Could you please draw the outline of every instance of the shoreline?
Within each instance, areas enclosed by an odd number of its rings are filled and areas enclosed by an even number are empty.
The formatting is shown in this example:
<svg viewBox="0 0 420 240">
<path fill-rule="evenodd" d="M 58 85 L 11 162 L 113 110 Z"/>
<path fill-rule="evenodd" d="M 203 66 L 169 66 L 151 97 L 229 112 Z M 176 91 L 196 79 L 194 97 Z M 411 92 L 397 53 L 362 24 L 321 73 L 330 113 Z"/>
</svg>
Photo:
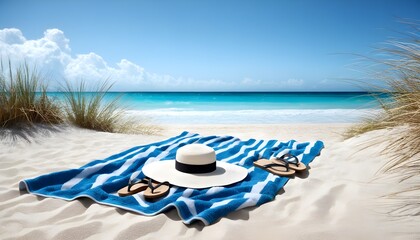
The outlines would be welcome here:
<svg viewBox="0 0 420 240">
<path fill-rule="evenodd" d="M 0 141 L 0 238 L 74 239 L 89 238 L 133 239 L 142 237 L 148 239 L 172 239 L 183 238 L 206 239 L 215 238 L 220 239 L 232 236 L 245 239 L 254 238 L 277 239 L 279 234 L 290 239 L 316 238 L 321 239 L 378 239 L 385 238 L 398 239 L 415 238 L 420 236 L 418 228 L 419 217 L 414 214 L 399 218 L 393 218 L 385 214 L 390 209 L 380 197 L 400 188 L 405 185 L 398 185 L 393 179 L 382 179 L 373 181 L 379 168 L 389 158 L 382 154 L 392 130 L 377 130 L 345 141 L 341 135 L 351 123 L 330 124 L 205 124 L 201 125 L 173 124 L 160 125 L 162 132 L 158 135 L 134 135 L 107 133 L 69 127 L 30 138 L 31 142 L 21 140 L 13 142 Z M 300 142 L 315 140 L 322 140 L 326 146 L 312 164 L 307 178 L 292 178 L 274 200 L 255 208 L 246 208 L 232 213 L 211 226 L 204 226 L 199 223 L 184 226 L 175 210 L 149 217 L 106 206 L 99 205 L 88 199 L 69 201 L 39 197 L 18 191 L 18 182 L 25 178 L 30 178 L 51 172 L 80 167 L 93 160 L 102 159 L 135 146 L 163 140 L 185 130 L 206 135 L 231 135 L 244 139 L 248 138 L 289 140 L 294 139 Z"/>
<path fill-rule="evenodd" d="M 201 110 L 170 108 L 158 108 L 160 109 L 138 110 L 127 110 L 127 115 L 136 119 L 155 122 L 159 124 L 196 124 L 200 125 L 207 124 L 235 124 L 239 123 L 246 124 L 324 124 L 347 123 L 356 123 L 360 122 L 364 119 L 379 114 L 382 110 L 374 108 L 346 109 L 265 109 L 243 110 L 231 109 L 220 110 L 214 109 Z"/>
<path fill-rule="evenodd" d="M 322 138 L 328 138 L 324 142 L 343 140 L 342 134 L 344 133 L 347 128 L 353 125 L 352 123 L 313 123 L 309 124 L 305 123 L 292 123 L 272 124 L 266 123 L 268 124 L 188 124 L 163 124 L 159 125 L 163 130 L 164 135 L 174 135 L 181 131 L 184 129 L 188 131 L 195 132 L 205 135 L 230 135 L 245 139 L 251 138 L 262 139 L 275 139 L 283 141 L 293 140 L 302 141 L 322 140 Z"/>
</svg>

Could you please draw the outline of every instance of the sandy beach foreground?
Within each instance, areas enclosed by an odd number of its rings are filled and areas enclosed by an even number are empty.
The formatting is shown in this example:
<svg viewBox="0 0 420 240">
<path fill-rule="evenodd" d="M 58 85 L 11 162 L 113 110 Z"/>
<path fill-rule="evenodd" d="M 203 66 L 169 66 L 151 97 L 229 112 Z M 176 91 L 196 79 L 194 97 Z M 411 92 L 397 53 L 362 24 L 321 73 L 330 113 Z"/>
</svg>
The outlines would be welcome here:
<svg viewBox="0 0 420 240">
<path fill-rule="evenodd" d="M 381 153 L 385 147 L 390 131 L 400 131 L 399 129 L 374 131 L 345 141 L 341 135 L 349 125 L 345 124 L 295 124 L 273 125 L 165 125 L 160 135 L 152 136 L 103 133 L 67 127 L 60 130 L 48 130 L 35 136 L 25 136 L 31 141 L 4 139 L 0 141 L 0 239 L 205 239 L 420 239 L 420 217 L 414 214 L 402 217 L 393 217 L 386 213 L 393 209 L 392 201 L 380 197 L 404 187 L 404 183 L 398 186 L 396 179 L 382 177 L 374 180 L 376 172 L 389 157 Z M 325 148 L 320 156 L 315 159 L 306 178 L 294 177 L 278 194 L 275 200 L 256 208 L 247 208 L 230 214 L 213 225 L 205 226 L 199 222 L 188 226 L 182 223 L 175 209 L 152 217 L 148 217 L 107 206 L 99 205 L 88 199 L 69 201 L 39 197 L 18 191 L 18 184 L 20 180 L 56 171 L 79 167 L 95 159 L 101 159 L 134 146 L 162 140 L 179 133 L 185 130 L 206 135 L 231 135 L 244 139 L 250 138 L 306 141 L 321 140 L 325 142 Z"/>
</svg>

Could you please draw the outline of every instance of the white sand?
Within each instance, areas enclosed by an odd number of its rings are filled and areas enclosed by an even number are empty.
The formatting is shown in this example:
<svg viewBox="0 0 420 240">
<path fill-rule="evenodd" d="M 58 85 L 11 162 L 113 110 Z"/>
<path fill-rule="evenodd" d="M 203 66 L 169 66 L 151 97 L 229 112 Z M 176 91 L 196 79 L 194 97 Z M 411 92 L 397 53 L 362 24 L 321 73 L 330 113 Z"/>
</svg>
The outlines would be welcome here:
<svg viewBox="0 0 420 240">
<path fill-rule="evenodd" d="M 286 125 L 196 125 L 187 126 L 177 125 L 165 126 L 160 136 L 127 135 L 103 133 L 70 128 L 30 137 L 31 142 L 21 140 L 13 141 L 3 139 L 0 143 L 0 239 L 192 239 L 401 239 L 420 239 L 420 217 L 415 215 L 396 218 L 384 213 L 392 209 L 388 201 L 378 197 L 401 188 L 407 183 L 398 186 L 395 179 L 381 179 L 371 182 L 376 172 L 388 157 L 380 154 L 387 143 L 382 141 L 389 136 L 389 130 L 376 131 L 344 141 L 340 135 L 348 125 L 344 124 L 318 124 Z M 30 178 L 47 173 L 72 168 L 76 168 L 95 159 L 102 159 L 110 155 L 137 145 L 161 140 L 179 133 L 184 130 L 192 131 L 202 134 L 226 134 L 244 138 L 274 139 L 306 141 L 319 139 L 325 142 L 325 148 L 320 156 L 315 159 L 306 178 L 296 177 L 289 182 L 273 201 L 256 208 L 244 209 L 230 214 L 211 226 L 204 226 L 200 222 L 187 227 L 182 223 L 175 210 L 152 217 L 148 217 L 97 204 L 87 199 L 68 202 L 63 200 L 39 197 L 18 191 L 18 183 L 21 179 Z M 367 142 L 372 146 L 366 147 Z"/>
</svg>

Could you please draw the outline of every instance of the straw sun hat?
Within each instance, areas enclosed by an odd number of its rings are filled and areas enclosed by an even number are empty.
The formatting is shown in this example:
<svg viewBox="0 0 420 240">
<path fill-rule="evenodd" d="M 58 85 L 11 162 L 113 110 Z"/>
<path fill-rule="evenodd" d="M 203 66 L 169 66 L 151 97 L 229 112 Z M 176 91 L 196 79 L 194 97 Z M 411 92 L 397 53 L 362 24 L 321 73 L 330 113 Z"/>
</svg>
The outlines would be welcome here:
<svg viewBox="0 0 420 240">
<path fill-rule="evenodd" d="M 220 161 L 216 161 L 216 155 L 214 149 L 202 144 L 190 144 L 182 147 L 177 150 L 175 160 L 157 161 L 149 164 L 143 167 L 143 173 L 148 177 L 157 181 L 162 182 L 168 181 L 172 185 L 189 188 L 194 188 L 199 189 L 217 186 L 224 186 L 238 182 L 244 179 L 248 173 L 247 169 L 239 166 Z"/>
</svg>

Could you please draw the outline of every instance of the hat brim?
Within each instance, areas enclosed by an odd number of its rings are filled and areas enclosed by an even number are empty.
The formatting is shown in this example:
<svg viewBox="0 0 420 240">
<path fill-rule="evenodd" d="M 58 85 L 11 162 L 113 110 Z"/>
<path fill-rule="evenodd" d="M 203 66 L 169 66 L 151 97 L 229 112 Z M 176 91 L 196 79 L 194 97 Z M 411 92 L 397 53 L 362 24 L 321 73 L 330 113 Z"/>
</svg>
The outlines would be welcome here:
<svg viewBox="0 0 420 240">
<path fill-rule="evenodd" d="M 157 181 L 162 182 L 167 181 L 173 185 L 182 187 L 199 189 L 212 187 L 229 185 L 241 181 L 247 176 L 248 172 L 245 168 L 235 165 L 219 161 L 216 161 L 216 170 L 212 172 L 208 173 L 193 174 L 181 172 L 175 169 L 175 160 L 166 160 L 164 161 L 157 161 L 144 166 L 142 172 L 148 177 Z"/>
</svg>

